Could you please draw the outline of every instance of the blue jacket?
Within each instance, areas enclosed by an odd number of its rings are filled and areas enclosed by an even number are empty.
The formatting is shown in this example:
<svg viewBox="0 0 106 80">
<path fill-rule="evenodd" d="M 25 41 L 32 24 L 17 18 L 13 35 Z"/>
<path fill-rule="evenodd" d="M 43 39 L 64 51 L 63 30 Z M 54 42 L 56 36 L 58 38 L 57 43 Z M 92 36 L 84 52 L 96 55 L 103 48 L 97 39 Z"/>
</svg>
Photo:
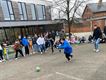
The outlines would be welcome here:
<svg viewBox="0 0 106 80">
<path fill-rule="evenodd" d="M 27 39 L 26 38 L 22 38 L 22 45 L 27 46 L 29 45 L 29 43 Z"/>
<path fill-rule="evenodd" d="M 70 55 L 71 54 L 73 50 L 72 51 L 72 47 L 69 42 L 65 40 L 62 45 L 61 45 L 57 48 L 64 49 L 64 54 L 69 54 Z"/>
</svg>

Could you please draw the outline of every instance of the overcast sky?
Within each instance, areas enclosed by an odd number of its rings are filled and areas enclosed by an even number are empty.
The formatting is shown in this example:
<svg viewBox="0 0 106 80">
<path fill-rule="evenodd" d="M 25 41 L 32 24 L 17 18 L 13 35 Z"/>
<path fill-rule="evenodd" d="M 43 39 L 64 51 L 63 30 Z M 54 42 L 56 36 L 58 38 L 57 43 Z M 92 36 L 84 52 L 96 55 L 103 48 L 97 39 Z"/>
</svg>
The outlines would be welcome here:
<svg viewBox="0 0 106 80">
<path fill-rule="evenodd" d="M 52 14 L 52 19 L 58 19 L 59 18 L 59 14 L 58 10 L 53 9 Z M 100 0 L 91 0 L 90 3 L 96 3 Z M 106 0 L 101 0 L 104 2 L 106 2 Z M 46 0 L 49 1 L 54 1 L 52 0 Z M 81 15 L 83 13 L 83 9 L 82 11 Z M 65 18 L 63 16 L 60 18 Z M 75 0 L 73 0 L 73 1 L 74 1 Z"/>
<path fill-rule="evenodd" d="M 91 0 L 91 2 L 95 2 L 93 3 L 100 1 L 98 0 Z M 106 2 L 106 0 L 103 0 L 103 2 Z M 50 1 L 54 1 L 52 0 L 47 0 Z"/>
</svg>

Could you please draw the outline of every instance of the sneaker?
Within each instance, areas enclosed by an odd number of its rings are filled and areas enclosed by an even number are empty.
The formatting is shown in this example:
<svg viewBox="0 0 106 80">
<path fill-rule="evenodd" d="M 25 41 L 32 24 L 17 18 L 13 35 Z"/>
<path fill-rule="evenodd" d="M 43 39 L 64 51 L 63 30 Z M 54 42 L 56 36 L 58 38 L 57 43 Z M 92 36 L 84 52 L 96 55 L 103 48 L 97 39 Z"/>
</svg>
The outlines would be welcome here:
<svg viewBox="0 0 106 80">
<path fill-rule="evenodd" d="M 42 55 L 42 52 L 41 53 Z"/>
<path fill-rule="evenodd" d="M 18 58 L 15 58 L 16 61 Z"/>
<path fill-rule="evenodd" d="M 71 56 L 72 59 L 73 57 L 73 55 L 69 55 Z"/>
<path fill-rule="evenodd" d="M 99 52 L 101 50 L 97 49 L 96 52 Z"/>
<path fill-rule="evenodd" d="M 0 64 L 2 62 L 0 59 Z"/>
</svg>

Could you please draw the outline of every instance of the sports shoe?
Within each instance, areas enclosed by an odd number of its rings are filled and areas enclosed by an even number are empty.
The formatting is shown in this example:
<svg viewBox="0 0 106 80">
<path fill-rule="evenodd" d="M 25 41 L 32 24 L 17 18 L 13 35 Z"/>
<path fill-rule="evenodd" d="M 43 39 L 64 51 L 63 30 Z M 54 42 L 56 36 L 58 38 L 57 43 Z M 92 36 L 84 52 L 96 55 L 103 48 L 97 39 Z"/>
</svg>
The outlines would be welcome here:
<svg viewBox="0 0 106 80">
<path fill-rule="evenodd" d="M 41 53 L 42 55 L 42 52 Z"/>
<path fill-rule="evenodd" d="M 18 58 L 15 58 L 16 61 Z"/>
<path fill-rule="evenodd" d="M 73 55 L 69 55 L 71 56 L 72 59 L 73 57 Z"/>
<path fill-rule="evenodd" d="M 101 50 L 97 49 L 96 52 L 99 52 Z"/>
</svg>

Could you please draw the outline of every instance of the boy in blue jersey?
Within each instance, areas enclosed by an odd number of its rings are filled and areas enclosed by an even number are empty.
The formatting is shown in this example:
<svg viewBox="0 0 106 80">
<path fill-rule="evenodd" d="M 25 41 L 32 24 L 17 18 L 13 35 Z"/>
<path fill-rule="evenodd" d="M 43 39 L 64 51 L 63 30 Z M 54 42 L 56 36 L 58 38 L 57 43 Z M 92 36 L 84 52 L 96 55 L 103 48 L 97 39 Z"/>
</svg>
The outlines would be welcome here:
<svg viewBox="0 0 106 80">
<path fill-rule="evenodd" d="M 70 61 L 70 56 L 72 58 L 73 57 L 72 53 L 73 49 L 72 51 L 72 46 L 70 44 L 67 40 L 64 39 L 66 38 L 62 38 L 61 41 L 62 44 L 57 47 L 60 49 L 64 49 L 64 53 L 66 58 L 67 58 L 68 61 Z"/>
</svg>

